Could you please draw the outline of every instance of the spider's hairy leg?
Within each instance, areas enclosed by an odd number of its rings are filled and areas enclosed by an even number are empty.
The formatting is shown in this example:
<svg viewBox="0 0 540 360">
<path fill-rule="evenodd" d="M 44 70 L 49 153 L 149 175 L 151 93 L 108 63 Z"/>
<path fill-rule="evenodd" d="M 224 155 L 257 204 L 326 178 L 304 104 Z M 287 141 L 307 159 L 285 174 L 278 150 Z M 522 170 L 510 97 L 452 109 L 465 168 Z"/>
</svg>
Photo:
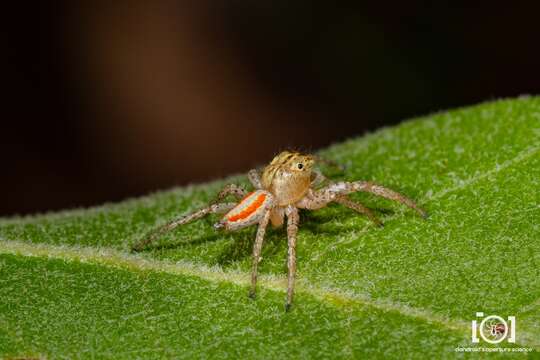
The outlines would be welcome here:
<svg viewBox="0 0 540 360">
<path fill-rule="evenodd" d="M 334 201 L 360 213 L 365 215 L 373 222 L 378 226 L 383 226 L 383 224 L 375 215 L 370 209 L 366 207 L 362 204 L 358 202 L 353 201 L 345 195 L 336 197 Z"/>
<path fill-rule="evenodd" d="M 341 196 L 360 191 L 367 192 L 392 200 L 399 202 L 417 211 L 421 216 L 425 218 L 427 217 L 427 213 L 422 209 L 413 201 L 407 197 L 393 190 L 371 182 L 361 181 L 356 181 L 354 182 L 340 182 L 329 185 L 329 186 L 318 191 L 314 195 L 315 199 L 321 202 L 325 202 L 335 201 L 335 199 Z"/>
<path fill-rule="evenodd" d="M 211 203 L 218 203 L 222 201 L 225 197 L 229 195 L 233 195 L 237 200 L 241 200 L 243 198 L 247 195 L 247 191 L 243 188 L 242 187 L 235 184 L 227 184 L 218 194 L 215 200 Z"/>
<path fill-rule="evenodd" d="M 299 208 L 310 210 L 316 210 L 324 207 L 328 205 L 328 203 L 334 200 L 337 195 L 332 192 L 328 191 L 329 187 L 325 187 L 317 191 L 310 189 L 302 199 L 295 204 Z"/>
<path fill-rule="evenodd" d="M 218 213 L 225 213 L 233 208 L 238 204 L 234 203 L 220 203 L 218 204 L 214 204 L 169 222 L 153 230 L 149 233 L 139 242 L 132 246 L 132 251 L 139 251 L 162 235 L 176 228 L 177 227 L 199 219 L 209 214 Z"/>
<path fill-rule="evenodd" d="M 299 216 L 297 208 L 291 205 L 289 205 L 286 210 L 287 220 L 288 251 L 287 265 L 288 267 L 288 281 L 286 302 L 285 306 L 286 312 L 290 309 L 293 300 L 294 290 L 296 271 L 296 244 L 299 220 Z"/>
<path fill-rule="evenodd" d="M 299 208 L 303 208 L 311 210 L 319 209 L 334 201 L 339 203 L 338 199 L 351 193 L 359 191 L 369 192 L 382 197 L 399 202 L 417 211 L 421 216 L 425 218 L 427 217 L 427 213 L 414 202 L 405 196 L 392 190 L 371 182 L 359 181 L 354 182 L 340 182 L 331 184 L 319 190 L 315 191 L 311 190 L 296 204 Z M 353 208 L 354 209 L 361 212 L 359 209 Z"/>
<path fill-rule="evenodd" d="M 362 191 L 371 193 L 382 197 L 388 199 L 399 202 L 413 209 L 419 213 L 423 218 L 427 218 L 428 214 L 413 201 L 409 198 L 395 191 L 377 184 L 371 182 L 359 181 L 355 181 L 357 182 L 345 183 L 344 184 L 353 191 Z"/>
<path fill-rule="evenodd" d="M 267 210 L 260 221 L 258 227 L 255 241 L 253 249 L 252 269 L 251 280 L 251 288 L 249 292 L 249 297 L 254 298 L 256 294 L 257 274 L 257 270 L 258 264 L 261 260 L 260 256 L 265 234 L 266 230 L 270 217 L 270 210 Z"/>
<path fill-rule="evenodd" d="M 248 172 L 248 178 L 252 185 L 257 189 L 261 189 L 263 188 L 259 172 L 255 169 L 253 169 Z"/>
</svg>

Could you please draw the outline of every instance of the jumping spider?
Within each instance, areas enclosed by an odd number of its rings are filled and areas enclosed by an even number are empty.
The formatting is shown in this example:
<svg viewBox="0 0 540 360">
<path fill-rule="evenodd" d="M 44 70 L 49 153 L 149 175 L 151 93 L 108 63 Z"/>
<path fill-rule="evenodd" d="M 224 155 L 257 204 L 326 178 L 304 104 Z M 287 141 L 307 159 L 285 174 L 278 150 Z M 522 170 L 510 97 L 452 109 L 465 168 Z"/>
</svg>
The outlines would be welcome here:
<svg viewBox="0 0 540 360">
<path fill-rule="evenodd" d="M 293 298 L 296 267 L 296 256 L 295 251 L 299 221 L 298 209 L 316 210 L 326 206 L 332 202 L 338 203 L 365 215 L 378 225 L 383 225 L 370 210 L 361 204 L 350 200 L 347 195 L 354 192 L 363 191 L 402 203 L 415 210 L 422 216 L 426 218 L 426 213 L 408 198 L 392 190 L 371 182 L 361 181 L 332 183 L 319 189 L 315 188 L 327 179 L 313 167 L 318 158 L 316 156 L 294 152 L 284 151 L 279 154 L 263 170 L 261 175 L 257 170 L 250 170 L 248 174 L 249 180 L 256 190 L 248 193 L 242 188 L 234 184 L 226 185 L 218 195 L 215 202 L 204 208 L 170 222 L 152 232 L 140 242 L 132 247 L 135 252 L 141 250 L 160 235 L 175 228 L 214 213 L 225 213 L 222 219 L 213 226 L 217 229 L 232 231 L 258 224 L 253 254 L 250 297 L 255 298 L 257 277 L 257 266 L 261 259 L 261 251 L 266 228 L 269 222 L 275 227 L 283 226 L 285 215 L 287 218 L 288 254 L 287 262 L 288 268 L 288 283 L 285 310 L 290 308 Z M 239 202 L 219 203 L 229 194 L 237 198 Z"/>
</svg>

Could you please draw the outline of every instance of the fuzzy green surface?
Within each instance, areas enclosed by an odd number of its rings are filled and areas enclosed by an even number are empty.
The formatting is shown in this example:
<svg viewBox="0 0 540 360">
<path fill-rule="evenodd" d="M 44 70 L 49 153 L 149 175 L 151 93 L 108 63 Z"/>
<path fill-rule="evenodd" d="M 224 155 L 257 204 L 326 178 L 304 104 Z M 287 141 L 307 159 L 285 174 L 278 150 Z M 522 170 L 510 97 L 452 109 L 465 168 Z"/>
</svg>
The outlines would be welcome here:
<svg viewBox="0 0 540 360">
<path fill-rule="evenodd" d="M 226 284 L 216 284 L 195 278 L 149 272 L 145 273 L 98 267 L 94 265 L 4 255 L 0 257 L 2 264 L 1 297 L 3 352 L 10 354 L 38 354 L 53 357 L 89 357 L 132 358 L 140 356 L 152 358 L 175 357 L 195 358 L 205 353 L 214 357 L 244 358 L 249 357 L 281 358 L 285 356 L 298 357 L 346 357 L 356 353 L 397 357 L 404 351 L 435 357 L 441 348 L 450 353 L 456 344 L 465 343 L 464 334 L 395 313 L 390 313 L 353 304 L 343 307 L 328 305 L 305 296 L 299 296 L 302 306 L 290 313 L 283 312 L 283 294 L 263 290 L 258 301 L 247 299 L 244 289 Z"/>
<path fill-rule="evenodd" d="M 333 179 L 371 180 L 401 192 L 418 201 L 431 215 L 425 221 L 403 206 L 364 193 L 353 197 L 377 211 L 386 225 L 379 229 L 361 216 L 336 205 L 314 212 L 302 212 L 297 249 L 299 290 L 292 313 L 283 313 L 283 292 L 279 286 L 264 286 L 256 302 L 245 298 L 254 228 L 234 233 L 216 233 L 212 228 L 215 216 L 178 229 L 147 248 L 137 259 L 157 266 L 116 266 L 113 260 L 95 261 L 112 250 L 116 257 L 128 256 L 129 246 L 158 224 L 204 205 L 229 181 L 248 184 L 244 176 L 165 192 L 91 209 L 0 220 L 0 298 L 0 354 L 56 357 L 210 357 L 214 358 L 325 357 L 457 357 L 454 347 L 471 346 L 469 325 L 477 312 L 517 317 L 517 345 L 540 350 L 540 97 L 532 97 L 492 102 L 421 118 L 328 148 L 320 154 L 348 167 L 344 175 L 326 169 Z M 286 273 L 286 236 L 283 229 L 268 230 L 259 271 L 280 283 Z M 158 264 L 175 264 L 190 263 L 190 274 L 160 271 Z M 82 263 L 75 254 L 91 249 L 93 258 Z M 241 280 L 229 281 L 226 275 L 213 277 L 212 273 L 237 275 Z"/>
</svg>

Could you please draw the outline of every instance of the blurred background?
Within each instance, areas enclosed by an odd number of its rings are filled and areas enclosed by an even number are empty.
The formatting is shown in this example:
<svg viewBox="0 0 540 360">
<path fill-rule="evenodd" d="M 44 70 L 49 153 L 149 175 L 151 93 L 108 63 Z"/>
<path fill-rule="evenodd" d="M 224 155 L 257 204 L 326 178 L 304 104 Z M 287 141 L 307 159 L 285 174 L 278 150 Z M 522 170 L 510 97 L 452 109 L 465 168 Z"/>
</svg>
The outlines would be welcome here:
<svg viewBox="0 0 540 360">
<path fill-rule="evenodd" d="M 502 97 L 536 93 L 540 90 L 538 13 L 540 2 L 529 6 L 492 2 L 487 6 L 453 3 L 439 8 L 422 1 L 408 1 L 401 4 L 315 1 L 160 1 L 73 1 L 27 3 L 3 8 L 4 53 L 1 139 L 0 216 L 93 205 L 239 172 L 268 161 L 279 150 L 289 147 L 309 151 L 415 116 Z"/>
</svg>

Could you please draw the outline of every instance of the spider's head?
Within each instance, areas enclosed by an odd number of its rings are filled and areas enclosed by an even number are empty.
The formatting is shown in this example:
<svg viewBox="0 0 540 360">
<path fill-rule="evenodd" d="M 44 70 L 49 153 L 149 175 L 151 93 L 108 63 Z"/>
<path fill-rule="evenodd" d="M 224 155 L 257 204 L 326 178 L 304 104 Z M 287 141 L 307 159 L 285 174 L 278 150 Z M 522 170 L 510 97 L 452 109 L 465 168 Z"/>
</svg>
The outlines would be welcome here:
<svg viewBox="0 0 540 360">
<path fill-rule="evenodd" d="M 269 165 L 264 169 L 261 177 L 263 188 L 271 192 L 275 198 L 278 205 L 282 206 L 293 203 L 301 199 L 309 189 L 311 183 L 312 171 L 315 161 L 315 157 L 311 155 L 288 151 L 283 151 L 275 157 Z"/>
<path fill-rule="evenodd" d="M 315 157 L 308 154 L 304 154 L 297 152 L 283 151 L 275 157 L 272 161 L 270 165 L 271 167 L 280 168 L 286 171 L 297 174 L 302 173 L 309 175 L 312 169 L 315 162 Z"/>
<path fill-rule="evenodd" d="M 303 154 L 298 152 L 286 151 L 282 151 L 272 159 L 272 161 L 267 167 L 272 173 L 278 170 L 284 171 L 296 175 L 302 175 L 309 176 L 313 167 L 315 163 L 315 158 L 313 155 Z"/>
</svg>

